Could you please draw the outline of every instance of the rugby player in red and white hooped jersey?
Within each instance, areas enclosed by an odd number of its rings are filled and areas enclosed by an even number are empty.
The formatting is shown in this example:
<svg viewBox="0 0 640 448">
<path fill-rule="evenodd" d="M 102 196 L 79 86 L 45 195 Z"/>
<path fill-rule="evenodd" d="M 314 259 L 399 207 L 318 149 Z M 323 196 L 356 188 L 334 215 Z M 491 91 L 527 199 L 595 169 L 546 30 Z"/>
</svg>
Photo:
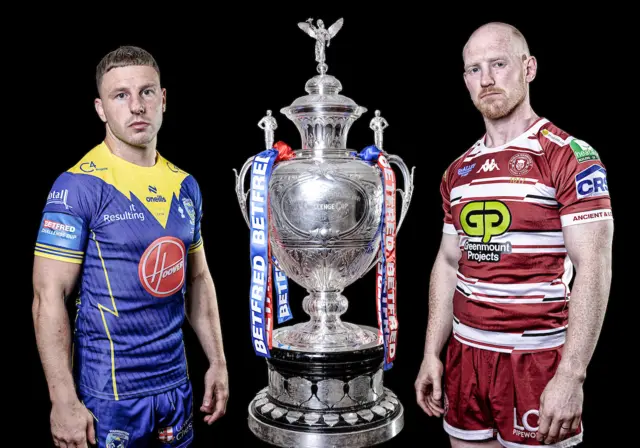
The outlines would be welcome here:
<svg viewBox="0 0 640 448">
<path fill-rule="evenodd" d="M 529 84 L 536 76 L 537 60 L 531 55 L 525 38 L 515 27 L 502 23 L 488 23 L 474 31 L 463 50 L 464 80 L 474 103 L 483 116 L 487 133 L 450 165 L 440 181 L 444 212 L 443 237 L 431 275 L 428 323 L 423 361 L 415 384 L 418 403 L 429 416 L 443 416 L 443 424 L 454 448 L 475 447 L 573 446 L 583 441 L 582 409 L 585 374 L 599 337 L 610 290 L 613 219 L 605 166 L 596 150 L 533 111 L 529 96 Z M 448 341 L 445 366 L 438 358 Z M 570 292 L 569 283 L 576 275 Z"/>
</svg>

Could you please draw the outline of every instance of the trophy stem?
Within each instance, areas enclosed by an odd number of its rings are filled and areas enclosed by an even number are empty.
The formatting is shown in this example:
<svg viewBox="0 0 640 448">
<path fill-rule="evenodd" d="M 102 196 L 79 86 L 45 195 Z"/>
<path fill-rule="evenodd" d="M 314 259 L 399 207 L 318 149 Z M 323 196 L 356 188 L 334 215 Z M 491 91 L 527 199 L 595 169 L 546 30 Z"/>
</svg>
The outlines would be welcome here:
<svg viewBox="0 0 640 448">
<path fill-rule="evenodd" d="M 345 313 L 348 307 L 347 298 L 341 294 L 342 290 L 335 291 L 311 291 L 303 300 L 303 309 L 310 317 L 309 321 L 291 326 L 282 327 L 274 331 L 274 342 L 277 347 L 293 350 L 324 352 L 349 351 L 355 349 L 360 349 L 379 345 L 377 329 L 342 321 L 340 316 Z"/>
<path fill-rule="evenodd" d="M 306 324 L 310 327 L 318 328 L 323 327 L 328 331 L 335 332 L 340 326 L 345 327 L 339 316 L 345 313 L 348 307 L 348 301 L 341 293 L 341 291 L 330 292 L 326 291 L 311 291 L 310 294 L 303 299 L 303 310 L 311 317 L 311 321 Z"/>
</svg>

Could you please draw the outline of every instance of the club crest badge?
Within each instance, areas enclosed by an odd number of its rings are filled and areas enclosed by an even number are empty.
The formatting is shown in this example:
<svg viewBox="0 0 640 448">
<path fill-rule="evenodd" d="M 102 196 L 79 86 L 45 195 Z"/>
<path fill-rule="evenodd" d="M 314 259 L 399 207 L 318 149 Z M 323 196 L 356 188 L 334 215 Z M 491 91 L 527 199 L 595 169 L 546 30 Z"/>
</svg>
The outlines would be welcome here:
<svg viewBox="0 0 640 448">
<path fill-rule="evenodd" d="M 189 216 L 191 225 L 195 225 L 195 208 L 193 203 L 191 199 L 187 198 L 183 198 L 182 201 Z"/>
<path fill-rule="evenodd" d="M 118 430 L 111 430 L 107 435 L 105 444 L 107 448 L 127 448 L 129 439 L 129 433 L 124 431 Z"/>
<path fill-rule="evenodd" d="M 512 157 L 509 161 L 509 169 L 512 174 L 516 176 L 521 176 L 527 174 L 531 169 L 533 165 L 533 161 L 530 155 L 523 153 L 518 153 Z"/>
</svg>

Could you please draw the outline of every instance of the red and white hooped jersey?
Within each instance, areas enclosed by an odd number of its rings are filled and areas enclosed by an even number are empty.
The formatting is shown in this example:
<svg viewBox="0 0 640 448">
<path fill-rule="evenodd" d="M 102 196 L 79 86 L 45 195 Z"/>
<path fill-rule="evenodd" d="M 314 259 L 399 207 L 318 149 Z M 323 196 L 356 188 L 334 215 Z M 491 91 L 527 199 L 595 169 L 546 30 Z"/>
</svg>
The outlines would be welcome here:
<svg viewBox="0 0 640 448">
<path fill-rule="evenodd" d="M 613 218 L 605 168 L 596 150 L 552 124 L 548 119 L 540 118 L 521 135 L 502 146 L 487 148 L 484 144 L 484 136 L 448 167 L 441 181 L 444 215 L 443 233 L 459 235 L 462 254 L 457 272 L 458 280 L 453 299 L 453 335 L 460 341 L 477 347 L 506 352 L 514 350 L 537 350 L 561 346 L 565 341 L 570 295 L 569 284 L 573 275 L 573 266 L 564 244 L 563 227 Z"/>
</svg>

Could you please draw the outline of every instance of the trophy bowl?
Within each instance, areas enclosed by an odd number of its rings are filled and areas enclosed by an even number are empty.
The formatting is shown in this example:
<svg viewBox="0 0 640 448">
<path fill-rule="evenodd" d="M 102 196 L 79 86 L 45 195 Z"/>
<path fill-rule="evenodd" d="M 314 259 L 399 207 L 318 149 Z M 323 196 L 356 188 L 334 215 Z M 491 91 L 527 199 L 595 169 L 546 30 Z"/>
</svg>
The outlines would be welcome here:
<svg viewBox="0 0 640 448">
<path fill-rule="evenodd" d="M 256 436 L 276 446 L 317 447 L 333 446 L 356 447 L 376 445 L 394 436 L 404 427 L 403 407 L 393 392 L 383 386 L 386 347 L 381 329 L 342 321 L 340 316 L 347 310 L 348 300 L 342 293 L 345 288 L 363 276 L 381 262 L 385 235 L 385 180 L 381 165 L 365 160 L 347 145 L 347 134 L 352 124 L 368 110 L 341 94 L 342 85 L 334 76 L 326 74 L 323 35 L 335 36 L 343 22 L 341 18 L 327 30 L 319 19 L 317 29 L 310 21 L 299 23 L 301 29 L 316 39 L 316 58 L 319 74 L 308 80 L 305 87 L 307 93 L 280 111 L 295 124 L 301 136 L 301 147 L 293 151 L 292 157 L 274 163 L 267 182 L 268 199 L 266 203 L 269 247 L 279 269 L 308 292 L 303 301 L 303 309 L 311 318 L 306 322 L 276 328 L 272 333 L 272 345 L 266 360 L 268 368 L 268 386 L 259 391 L 249 406 L 249 426 Z M 403 200 L 398 223 L 392 213 L 394 232 L 399 230 L 406 214 L 413 190 L 413 174 L 398 156 L 388 154 L 382 150 L 382 131 L 388 125 L 377 110 L 370 126 L 375 132 L 376 147 L 388 162 L 398 165 L 402 174 L 406 191 L 397 190 Z M 250 228 L 257 222 L 252 207 L 247 207 L 247 199 L 254 188 L 244 189 L 246 175 L 252 170 L 263 172 L 262 158 L 250 157 L 236 176 L 236 194 L 245 219 Z M 270 109 L 258 125 L 265 130 L 265 145 L 267 150 L 273 147 L 273 133 L 277 126 Z M 395 197 L 395 186 L 390 194 Z"/>
</svg>

